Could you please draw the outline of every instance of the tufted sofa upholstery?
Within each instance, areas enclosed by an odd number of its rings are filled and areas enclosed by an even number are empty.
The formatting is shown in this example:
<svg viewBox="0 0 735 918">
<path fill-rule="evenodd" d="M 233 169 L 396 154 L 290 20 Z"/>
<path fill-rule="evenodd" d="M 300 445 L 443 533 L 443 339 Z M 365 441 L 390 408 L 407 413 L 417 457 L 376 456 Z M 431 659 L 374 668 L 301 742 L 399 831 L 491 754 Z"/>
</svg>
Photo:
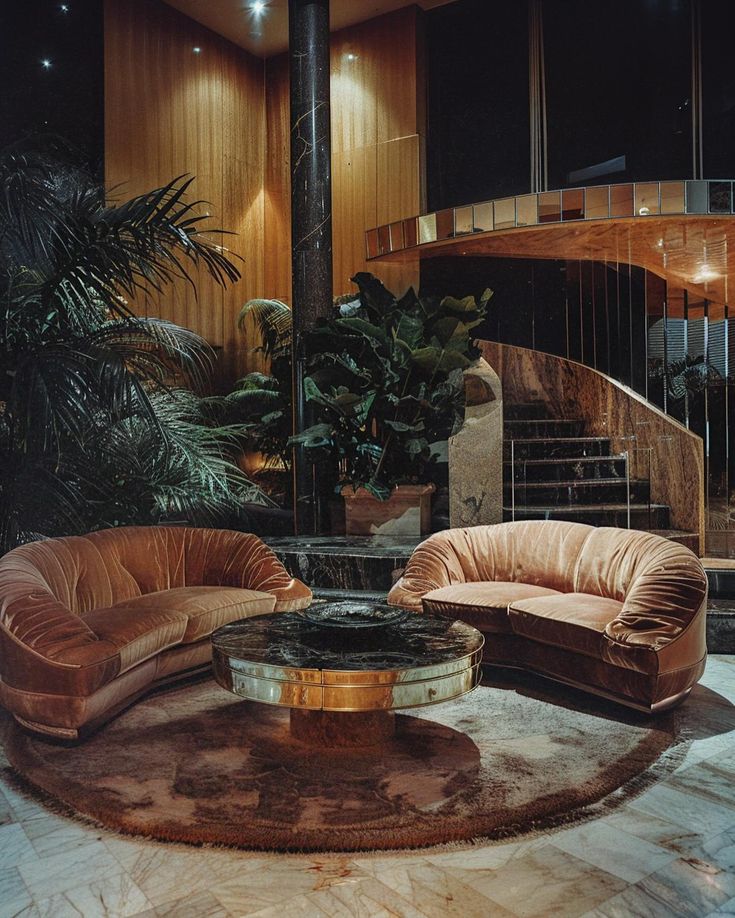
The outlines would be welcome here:
<svg viewBox="0 0 735 918">
<path fill-rule="evenodd" d="M 290 576 L 271 550 L 256 536 L 243 532 L 175 527 L 128 527 L 33 543 L 17 548 L 0 559 L 0 700 L 23 725 L 42 733 L 72 740 L 108 719 L 152 686 L 207 666 L 211 660 L 210 633 L 225 623 L 258 614 L 299 609 L 309 605 L 312 592 Z"/>
<path fill-rule="evenodd" d="M 556 521 L 526 521 L 437 532 L 418 546 L 388 598 L 388 603 L 460 619 L 474 625 L 486 635 L 484 662 L 522 667 L 652 713 L 681 701 L 703 673 L 706 657 L 706 575 L 697 557 L 685 547 L 650 533 Z"/>
</svg>

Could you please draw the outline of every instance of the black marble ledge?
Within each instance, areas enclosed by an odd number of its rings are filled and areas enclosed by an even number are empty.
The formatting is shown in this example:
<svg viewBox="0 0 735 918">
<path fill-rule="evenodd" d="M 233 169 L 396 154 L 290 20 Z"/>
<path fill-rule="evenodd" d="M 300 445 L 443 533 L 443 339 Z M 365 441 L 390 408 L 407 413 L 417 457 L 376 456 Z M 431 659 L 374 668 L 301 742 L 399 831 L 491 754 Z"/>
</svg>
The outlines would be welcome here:
<svg viewBox="0 0 735 918">
<path fill-rule="evenodd" d="M 388 537 L 324 536 L 308 537 L 290 537 L 265 538 L 267 542 L 290 573 L 313 588 L 323 588 L 346 591 L 369 591 L 379 593 L 388 591 L 421 539 L 412 539 Z"/>
</svg>

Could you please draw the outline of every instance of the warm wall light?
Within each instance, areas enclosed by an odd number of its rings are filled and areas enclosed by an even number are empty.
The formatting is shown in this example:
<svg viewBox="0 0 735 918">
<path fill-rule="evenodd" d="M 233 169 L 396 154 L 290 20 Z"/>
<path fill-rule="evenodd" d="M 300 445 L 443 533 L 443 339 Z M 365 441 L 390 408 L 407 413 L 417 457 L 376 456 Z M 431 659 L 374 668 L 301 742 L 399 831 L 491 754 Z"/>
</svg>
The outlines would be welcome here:
<svg viewBox="0 0 735 918">
<path fill-rule="evenodd" d="M 696 283 L 705 283 L 717 279 L 720 275 L 713 268 L 706 264 L 702 264 L 698 272 L 693 276 L 692 280 Z"/>
<path fill-rule="evenodd" d="M 351 52 L 346 55 L 346 59 L 349 61 L 353 61 L 357 59 L 357 55 Z"/>
</svg>

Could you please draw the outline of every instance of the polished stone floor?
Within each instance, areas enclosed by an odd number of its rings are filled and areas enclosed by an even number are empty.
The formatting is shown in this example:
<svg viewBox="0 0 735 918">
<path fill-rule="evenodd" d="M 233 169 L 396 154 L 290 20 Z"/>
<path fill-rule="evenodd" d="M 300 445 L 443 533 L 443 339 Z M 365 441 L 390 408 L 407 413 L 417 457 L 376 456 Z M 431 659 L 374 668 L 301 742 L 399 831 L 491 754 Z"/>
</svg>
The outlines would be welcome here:
<svg viewBox="0 0 735 918">
<path fill-rule="evenodd" d="M 264 916 L 316 918 L 456 916 L 586 916 L 602 918 L 735 915 L 735 656 L 711 656 L 703 682 L 709 690 L 692 696 L 702 728 L 677 772 L 604 817 L 532 838 L 450 850 L 374 855 L 270 856 L 218 849 L 198 849 L 125 838 L 57 816 L 15 790 L 7 781 L 0 781 L 0 915 L 53 918 L 138 915 L 183 918 L 217 918 L 221 916 Z"/>
</svg>

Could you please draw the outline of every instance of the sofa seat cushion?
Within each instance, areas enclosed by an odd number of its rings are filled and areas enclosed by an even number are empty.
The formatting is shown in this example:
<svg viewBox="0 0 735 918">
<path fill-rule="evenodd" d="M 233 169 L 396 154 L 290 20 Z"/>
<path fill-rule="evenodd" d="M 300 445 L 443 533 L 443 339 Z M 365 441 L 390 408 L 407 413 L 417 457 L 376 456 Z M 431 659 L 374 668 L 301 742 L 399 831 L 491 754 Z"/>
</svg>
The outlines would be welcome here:
<svg viewBox="0 0 735 918">
<path fill-rule="evenodd" d="M 511 627 L 514 633 L 535 641 L 580 653 L 590 657 L 603 658 L 606 640 L 604 632 L 607 625 L 617 617 L 622 610 L 623 604 L 616 600 L 585 593 L 566 593 L 553 596 L 517 600 L 510 603 L 508 615 Z"/>
<path fill-rule="evenodd" d="M 483 632 L 512 632 L 508 619 L 508 605 L 516 601 L 541 597 L 562 595 L 552 589 L 534 585 L 515 582 L 488 581 L 460 583 L 437 589 L 426 593 L 423 598 L 423 608 L 426 613 L 462 620 Z"/>
<path fill-rule="evenodd" d="M 181 643 L 187 627 L 187 620 L 186 616 L 174 610 L 161 608 L 157 610 L 125 608 L 126 603 L 119 606 L 94 610 L 80 616 L 99 638 L 116 649 L 120 659 L 119 675 L 163 651 Z"/>
<path fill-rule="evenodd" d="M 209 636 L 216 629 L 232 621 L 272 612 L 275 604 L 275 598 L 272 594 L 247 589 L 217 586 L 188 586 L 150 593 L 124 601 L 112 607 L 109 611 L 115 611 L 155 615 L 161 612 L 172 612 L 184 618 L 186 626 L 181 639 L 182 644 L 194 643 Z"/>
</svg>

